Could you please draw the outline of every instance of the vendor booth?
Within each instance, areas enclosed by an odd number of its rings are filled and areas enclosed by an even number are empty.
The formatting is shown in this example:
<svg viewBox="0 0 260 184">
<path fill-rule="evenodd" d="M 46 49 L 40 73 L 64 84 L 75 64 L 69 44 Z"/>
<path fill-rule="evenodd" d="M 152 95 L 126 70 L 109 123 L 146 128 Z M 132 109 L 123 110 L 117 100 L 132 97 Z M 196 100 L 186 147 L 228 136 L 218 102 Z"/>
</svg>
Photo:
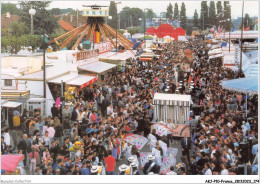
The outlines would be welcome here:
<svg viewBox="0 0 260 184">
<path fill-rule="evenodd" d="M 14 109 L 19 109 L 17 110 L 21 113 L 23 111 L 22 107 L 22 103 L 10 101 L 5 100 L 1 100 L 1 127 L 3 128 L 4 126 L 8 126 L 12 128 L 13 126 L 13 113 Z"/>
<path fill-rule="evenodd" d="M 154 107 L 154 120 L 157 122 L 161 121 L 165 122 L 169 119 L 170 119 L 177 124 L 185 124 L 188 122 L 189 118 L 190 109 L 191 101 L 191 96 L 189 95 L 169 94 L 159 93 L 155 93 L 153 101 Z"/>
<path fill-rule="evenodd" d="M 116 70 L 117 65 L 113 64 L 106 63 L 104 62 L 97 61 L 92 63 L 80 66 L 78 66 L 78 68 L 81 74 L 93 74 L 97 75 L 98 80 L 102 82 L 103 81 L 105 80 L 105 76 L 106 76 L 108 72 L 112 72 Z"/>
<path fill-rule="evenodd" d="M 29 98 L 31 99 L 27 100 L 27 109 L 29 112 L 29 116 L 32 117 L 34 116 L 34 114 L 36 111 L 39 112 L 40 115 L 44 117 L 46 116 L 45 106 L 46 106 L 45 98 Z"/>
</svg>

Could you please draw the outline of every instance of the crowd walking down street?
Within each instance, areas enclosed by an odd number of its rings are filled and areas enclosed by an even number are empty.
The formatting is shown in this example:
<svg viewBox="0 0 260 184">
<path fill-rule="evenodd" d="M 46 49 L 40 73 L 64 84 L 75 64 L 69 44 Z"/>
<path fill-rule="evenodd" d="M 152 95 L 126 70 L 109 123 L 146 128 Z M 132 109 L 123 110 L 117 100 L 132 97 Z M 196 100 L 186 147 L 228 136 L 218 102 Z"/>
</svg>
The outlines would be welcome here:
<svg viewBox="0 0 260 184">
<path fill-rule="evenodd" d="M 16 117 L 12 127 L 5 129 L 1 135 L 1 155 L 11 154 L 24 155 L 23 159 L 18 165 L 26 174 L 35 175 L 150 175 L 161 174 L 162 159 L 165 153 L 164 148 L 177 148 L 178 152 L 175 165 L 171 165 L 167 175 L 239 175 L 244 174 L 243 165 L 247 163 L 247 174 L 257 174 L 257 169 L 253 169 L 256 163 L 258 151 L 258 94 L 247 94 L 223 89 L 220 81 L 238 78 L 238 73 L 217 64 L 219 59 L 211 60 L 214 64 L 208 61 L 208 54 L 209 48 L 206 43 L 200 40 L 193 40 L 186 42 L 174 42 L 162 44 L 158 44 L 159 57 L 149 61 L 143 61 L 137 56 L 120 71 L 109 73 L 103 83 L 95 82 L 92 88 L 86 88 L 79 97 L 69 101 L 65 99 L 61 111 L 54 105 L 51 109 L 52 116 L 42 117 L 36 112 L 31 118 L 27 110 L 23 112 L 13 111 L 13 116 Z M 184 122 L 177 122 L 173 119 L 160 123 L 166 125 L 169 129 L 173 130 L 177 124 L 184 124 L 190 127 L 190 134 L 180 138 L 171 134 L 160 136 L 156 132 L 152 124 L 160 121 L 155 118 L 153 100 L 155 93 L 164 93 L 186 95 L 191 95 L 192 102 L 189 120 Z M 123 138 L 130 134 L 136 134 L 141 135 L 150 141 L 142 148 L 128 142 Z M 192 57 L 188 68 L 183 65 L 184 51 L 188 49 L 192 51 Z M 143 166 L 141 162 L 141 152 L 150 152 Z M 243 142 L 247 145 L 245 153 Z"/>
</svg>

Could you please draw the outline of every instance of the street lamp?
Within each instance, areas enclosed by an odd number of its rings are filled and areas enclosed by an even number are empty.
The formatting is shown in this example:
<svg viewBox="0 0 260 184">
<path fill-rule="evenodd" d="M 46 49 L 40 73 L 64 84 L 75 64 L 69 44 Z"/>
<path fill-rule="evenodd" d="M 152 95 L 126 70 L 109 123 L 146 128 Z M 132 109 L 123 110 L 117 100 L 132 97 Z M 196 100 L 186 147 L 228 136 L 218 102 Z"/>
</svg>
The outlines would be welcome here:
<svg viewBox="0 0 260 184">
<path fill-rule="evenodd" d="M 145 47 L 146 49 L 146 44 L 145 35 L 146 27 L 146 23 L 145 10 L 149 10 L 146 8 L 144 10 L 144 35 Z"/>
<path fill-rule="evenodd" d="M 118 27 L 118 23 L 117 14 L 118 14 L 117 11 L 117 5 L 120 4 L 121 4 L 121 2 L 117 2 L 116 4 L 115 2 L 116 8 L 116 55 L 117 53 L 117 34 L 118 30 L 117 32 Z"/>
<path fill-rule="evenodd" d="M 34 34 L 33 27 L 33 17 L 36 13 L 36 10 L 32 8 L 32 4 L 30 7 L 29 13 L 31 16 L 31 34 L 33 35 Z"/>
</svg>

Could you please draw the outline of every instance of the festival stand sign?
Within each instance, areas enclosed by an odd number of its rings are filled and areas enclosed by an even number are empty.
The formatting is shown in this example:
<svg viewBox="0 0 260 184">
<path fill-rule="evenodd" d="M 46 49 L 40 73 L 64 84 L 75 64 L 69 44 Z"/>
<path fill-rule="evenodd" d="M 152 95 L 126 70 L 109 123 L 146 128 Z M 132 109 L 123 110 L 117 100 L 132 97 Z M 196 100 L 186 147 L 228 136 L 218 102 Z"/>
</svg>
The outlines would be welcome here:
<svg viewBox="0 0 260 184">
<path fill-rule="evenodd" d="M 133 145 L 137 145 L 136 146 L 140 151 L 148 141 L 148 139 L 140 135 L 136 134 L 129 134 L 127 135 L 122 139 L 129 143 Z"/>
<path fill-rule="evenodd" d="M 169 147 L 171 148 L 167 148 L 167 152 L 168 158 L 174 158 L 172 159 L 176 158 L 178 151 L 178 149 L 177 148 L 173 148 Z"/>
<path fill-rule="evenodd" d="M 170 171 L 170 167 L 173 166 L 175 166 L 176 163 L 176 159 L 174 158 L 175 159 L 171 158 L 163 158 L 163 160 L 160 170 L 160 174 L 164 175 L 168 172 Z"/>
<path fill-rule="evenodd" d="M 141 152 L 140 154 L 141 164 L 141 168 L 144 168 L 145 163 L 149 162 L 148 161 L 148 157 L 147 159 L 148 155 L 152 155 L 152 152 Z"/>
</svg>

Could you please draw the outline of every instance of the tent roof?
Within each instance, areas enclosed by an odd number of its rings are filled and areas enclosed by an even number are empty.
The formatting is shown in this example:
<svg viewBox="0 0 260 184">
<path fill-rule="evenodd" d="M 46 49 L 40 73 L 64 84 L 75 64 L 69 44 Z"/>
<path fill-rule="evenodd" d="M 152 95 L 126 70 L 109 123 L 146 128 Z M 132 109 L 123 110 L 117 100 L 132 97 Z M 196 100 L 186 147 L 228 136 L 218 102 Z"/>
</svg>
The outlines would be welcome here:
<svg viewBox="0 0 260 184">
<path fill-rule="evenodd" d="M 22 103 L 10 101 L 8 101 L 0 105 L 3 107 L 14 108 L 15 108 L 21 105 Z"/>
<path fill-rule="evenodd" d="M 80 66 L 78 66 L 79 69 L 88 71 L 96 73 L 102 73 L 117 66 L 118 65 L 106 63 L 105 62 L 101 62 L 97 61 L 98 62 L 95 62 L 88 64 Z"/>
<path fill-rule="evenodd" d="M 189 102 L 191 101 L 191 97 L 190 95 L 186 95 L 172 94 L 156 93 L 155 92 L 154 99 L 155 100 L 164 100 L 179 101 L 185 101 Z"/>
<path fill-rule="evenodd" d="M 256 76 L 250 76 L 250 77 L 235 79 L 226 81 L 222 81 L 222 87 L 225 89 L 241 92 L 246 93 L 258 93 L 258 77 Z"/>
</svg>

